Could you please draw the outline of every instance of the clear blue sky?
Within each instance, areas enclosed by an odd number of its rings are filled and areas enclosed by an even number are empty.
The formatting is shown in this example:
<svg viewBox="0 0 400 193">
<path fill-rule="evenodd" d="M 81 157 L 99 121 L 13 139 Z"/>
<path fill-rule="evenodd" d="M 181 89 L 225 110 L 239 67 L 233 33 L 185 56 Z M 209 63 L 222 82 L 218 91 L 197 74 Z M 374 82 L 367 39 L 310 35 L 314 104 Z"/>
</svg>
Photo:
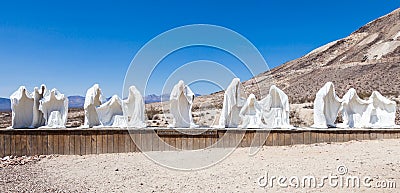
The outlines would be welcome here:
<svg viewBox="0 0 400 193">
<path fill-rule="evenodd" d="M 242 1 L 238 4 L 234 1 L 129 1 L 39 1 L 19 1 L 1 2 L 0 10 L 0 97 L 7 97 L 21 85 L 26 85 L 30 90 L 44 82 L 51 88 L 55 87 L 67 95 L 84 95 L 87 89 L 94 83 L 99 83 L 105 95 L 110 96 L 114 94 L 120 95 L 125 73 L 135 53 L 148 41 L 164 31 L 184 25 L 201 23 L 219 25 L 232 29 L 249 39 L 261 52 L 271 68 L 303 55 L 315 48 L 329 42 L 346 36 L 366 23 L 395 9 L 400 5 L 398 0 L 381 1 L 383 0 L 353 1 L 336 0 L 332 1 L 250 1 Z M 202 53 L 209 53 L 214 51 L 206 50 L 187 49 L 187 53 L 178 53 L 168 61 L 172 63 L 187 62 L 193 59 L 220 59 L 219 54 L 202 56 Z M 216 89 L 203 89 L 199 87 L 195 92 L 205 94 Z"/>
</svg>

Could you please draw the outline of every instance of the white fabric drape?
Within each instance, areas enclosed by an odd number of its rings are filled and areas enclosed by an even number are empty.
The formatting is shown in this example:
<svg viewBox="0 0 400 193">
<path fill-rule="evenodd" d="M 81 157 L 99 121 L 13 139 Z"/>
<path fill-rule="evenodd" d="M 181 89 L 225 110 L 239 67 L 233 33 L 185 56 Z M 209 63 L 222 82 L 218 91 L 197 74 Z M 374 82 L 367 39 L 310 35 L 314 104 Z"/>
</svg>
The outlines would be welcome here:
<svg viewBox="0 0 400 193">
<path fill-rule="evenodd" d="M 44 117 L 46 121 L 45 125 L 48 127 L 57 128 L 64 128 L 67 121 L 68 109 L 68 98 L 55 89 L 53 89 L 49 92 L 46 92 L 43 98 L 40 102 L 39 110 L 42 112 Z"/>
<path fill-rule="evenodd" d="M 245 94 L 239 78 L 234 78 L 230 84 L 225 91 L 224 95 L 222 111 L 219 119 L 219 123 L 216 127 L 224 128 L 227 127 L 236 127 L 240 124 L 240 119 L 239 114 L 242 107 L 246 100 L 246 96 Z"/>
<path fill-rule="evenodd" d="M 39 127 L 44 126 L 46 123 L 45 119 L 42 112 L 39 110 L 40 102 L 44 96 L 47 90 L 45 85 L 43 83 L 40 87 L 40 91 L 38 87 L 36 87 L 34 88 L 33 97 L 34 101 L 33 112 L 33 118 L 32 127 L 36 128 Z"/>
<path fill-rule="evenodd" d="M 123 113 L 127 123 L 127 126 L 131 127 L 142 128 L 146 127 L 145 120 L 145 106 L 143 98 L 141 94 L 134 85 L 129 88 L 129 94 L 128 98 L 122 101 Z"/>
<path fill-rule="evenodd" d="M 29 93 L 24 86 L 22 86 L 10 96 L 12 113 L 12 128 L 27 128 L 31 126 L 33 119 L 33 112 L 34 100 L 31 93 Z"/>
<path fill-rule="evenodd" d="M 321 128 L 336 127 L 335 122 L 343 100 L 341 99 L 336 95 L 334 86 L 332 82 L 327 82 L 317 93 L 314 102 L 314 124 L 310 127 Z"/>
<path fill-rule="evenodd" d="M 99 118 L 100 121 L 103 126 L 113 126 L 115 116 L 122 116 L 123 114 L 121 103 L 121 101 L 117 95 L 113 95 L 111 99 L 103 104 L 96 108 Z"/>
<path fill-rule="evenodd" d="M 195 96 L 194 94 L 188 86 L 184 84 L 184 83 L 181 79 L 173 88 L 170 95 L 170 111 L 173 117 L 173 123 L 168 126 L 170 127 L 174 127 L 189 128 L 198 127 L 193 121 L 192 114 L 192 110 L 191 112 L 193 101 Z"/>
<path fill-rule="evenodd" d="M 86 127 L 90 127 L 97 126 L 101 124 L 99 118 L 96 108 L 97 107 L 101 105 L 102 93 L 100 88 L 98 84 L 94 84 L 92 87 L 87 90 L 84 105 L 85 118 L 84 122 L 84 126 Z"/>
<path fill-rule="evenodd" d="M 238 127 L 243 128 L 264 128 L 265 126 L 262 122 L 262 108 L 260 104 L 258 103 L 254 94 L 250 94 L 245 103 L 241 109 L 239 113 L 240 118 L 241 116 L 242 124 Z"/>
<path fill-rule="evenodd" d="M 260 103 L 263 108 L 263 118 L 267 128 L 291 128 L 289 117 L 290 111 L 288 96 L 281 90 L 274 85 L 273 84 L 270 88 L 269 93 L 264 99 L 260 101 Z"/>
</svg>

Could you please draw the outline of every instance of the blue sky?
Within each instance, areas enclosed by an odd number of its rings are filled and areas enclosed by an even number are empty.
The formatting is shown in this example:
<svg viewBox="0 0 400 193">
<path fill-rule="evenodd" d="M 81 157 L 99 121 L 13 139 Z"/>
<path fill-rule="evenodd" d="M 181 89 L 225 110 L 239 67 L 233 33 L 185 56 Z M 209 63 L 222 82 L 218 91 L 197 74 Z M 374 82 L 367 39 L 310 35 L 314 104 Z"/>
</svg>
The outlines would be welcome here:
<svg viewBox="0 0 400 193">
<path fill-rule="evenodd" d="M 271 68 L 301 56 L 315 48 L 329 42 L 346 36 L 366 23 L 399 7 L 399 1 L 370 0 L 366 1 L 258 1 L 175 1 L 65 1 L 61 2 L 51 1 L 40 1 L 41 3 L 30 1 L 0 2 L 0 97 L 7 97 L 21 85 L 26 85 L 30 90 L 44 82 L 50 88 L 55 87 L 67 95 L 84 95 L 87 89 L 95 83 L 99 83 L 105 95 L 121 94 L 125 74 L 134 55 L 145 43 L 164 31 L 184 25 L 195 24 L 210 24 L 222 26 L 234 30 L 249 39 L 260 51 Z M 222 52 L 209 49 L 190 48 L 178 52 L 166 59 L 165 64 L 160 70 L 160 75 L 173 71 L 173 67 L 194 60 L 205 59 L 234 64 L 234 59 Z M 220 88 L 201 84 L 193 87 L 196 93 L 205 94 L 218 90 Z M 159 95 L 156 80 L 149 91 Z M 232 71 L 241 71 L 231 64 Z M 248 75 L 240 75 L 242 79 L 249 78 Z"/>
</svg>

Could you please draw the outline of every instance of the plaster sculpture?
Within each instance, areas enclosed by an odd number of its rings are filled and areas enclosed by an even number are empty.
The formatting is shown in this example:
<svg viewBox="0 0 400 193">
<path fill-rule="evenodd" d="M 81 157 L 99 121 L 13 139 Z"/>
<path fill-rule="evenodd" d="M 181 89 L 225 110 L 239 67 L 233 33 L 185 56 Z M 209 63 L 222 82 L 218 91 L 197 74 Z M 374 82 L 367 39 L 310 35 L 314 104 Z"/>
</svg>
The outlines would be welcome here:
<svg viewBox="0 0 400 193">
<path fill-rule="evenodd" d="M 371 112 L 371 120 L 370 118 L 371 127 L 382 128 L 399 127 L 395 124 L 396 112 L 396 102 L 388 99 L 380 94 L 378 91 L 374 91 L 371 95 L 369 99 L 371 101 L 370 105 L 372 109 Z"/>
<path fill-rule="evenodd" d="M 236 127 L 239 125 L 240 119 L 239 113 L 246 100 L 246 96 L 245 94 L 239 78 L 234 78 L 230 84 L 227 88 L 224 94 L 223 105 L 221 113 L 219 120 L 219 124 L 215 127 L 221 128 L 230 127 Z"/>
<path fill-rule="evenodd" d="M 260 104 L 258 103 L 254 94 L 250 94 L 245 103 L 241 109 L 239 113 L 240 118 L 241 116 L 242 124 L 238 126 L 241 128 L 262 128 L 266 126 L 262 123 L 262 108 Z"/>
<path fill-rule="evenodd" d="M 122 101 L 122 107 L 124 116 L 126 120 L 126 125 L 130 127 L 142 128 L 146 127 L 145 120 L 145 106 L 144 101 L 142 96 L 135 86 L 131 86 L 129 89 L 129 93 L 128 98 Z"/>
<path fill-rule="evenodd" d="M 321 128 L 336 127 L 335 122 L 343 100 L 338 97 L 335 92 L 334 86 L 332 82 L 327 82 L 317 93 L 314 102 L 314 123 L 311 127 L 317 128 Z"/>
<path fill-rule="evenodd" d="M 43 114 L 45 121 L 45 126 L 47 127 L 58 128 L 64 128 L 67 121 L 68 107 L 68 98 L 55 89 L 53 89 L 49 92 L 46 92 L 42 100 L 40 100 L 40 104 L 39 109 Z"/>
<path fill-rule="evenodd" d="M 40 102 L 40 101 L 44 96 L 47 90 L 46 91 L 46 87 L 43 83 L 40 87 L 40 91 L 38 87 L 36 87 L 34 88 L 33 97 L 34 101 L 33 112 L 33 121 L 31 127 L 35 128 L 40 127 L 45 125 L 45 119 L 42 112 L 39 110 Z"/>
<path fill-rule="evenodd" d="M 31 93 L 29 93 L 24 86 L 22 86 L 10 96 L 12 113 L 12 128 L 27 128 L 31 126 L 33 119 L 33 112 L 34 100 Z"/>
<path fill-rule="evenodd" d="M 193 102 L 195 96 L 194 94 L 188 86 L 184 84 L 184 83 L 181 79 L 173 88 L 170 95 L 170 111 L 173 117 L 173 123 L 168 126 L 169 127 L 188 128 L 194 128 L 199 126 L 193 123 L 192 112 L 191 110 Z"/>
<path fill-rule="evenodd" d="M 103 126 L 113 126 L 115 116 L 119 115 L 122 116 L 123 114 L 121 103 L 121 101 L 117 95 L 113 95 L 111 99 L 103 104 L 96 108 L 96 110 L 98 114 L 100 122 Z"/>
<path fill-rule="evenodd" d="M 98 84 L 94 84 L 91 88 L 88 89 L 86 95 L 84 105 L 85 119 L 84 123 L 84 127 L 87 127 L 92 128 L 90 127 L 101 125 L 98 114 L 95 108 L 101 105 L 102 93 L 100 88 Z"/>
<path fill-rule="evenodd" d="M 396 103 L 386 98 L 376 91 L 372 93 L 368 100 L 364 100 L 360 99 L 355 90 L 356 89 L 351 88 L 345 95 L 343 98 L 343 111 L 342 109 L 343 122 L 339 127 L 350 128 L 389 128 L 396 127 L 395 123 Z"/>
<path fill-rule="evenodd" d="M 270 88 L 269 93 L 264 99 L 260 101 L 261 106 L 262 104 L 263 110 L 263 116 L 264 122 L 268 128 L 290 128 L 294 127 L 290 125 L 289 116 L 290 112 L 289 105 L 289 100 L 287 95 L 281 90 L 274 85 L 273 84 Z"/>
</svg>

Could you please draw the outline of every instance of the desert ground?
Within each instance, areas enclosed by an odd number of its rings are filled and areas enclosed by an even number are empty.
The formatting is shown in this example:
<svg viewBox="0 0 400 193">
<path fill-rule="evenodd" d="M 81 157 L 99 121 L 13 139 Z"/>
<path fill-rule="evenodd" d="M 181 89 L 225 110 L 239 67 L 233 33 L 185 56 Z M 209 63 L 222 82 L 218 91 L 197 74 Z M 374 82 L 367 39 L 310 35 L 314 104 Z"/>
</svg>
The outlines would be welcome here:
<svg viewBox="0 0 400 193">
<path fill-rule="evenodd" d="M 44 157 L 39 161 L 30 162 L 23 165 L 4 165 L 0 170 L 0 192 L 20 192 L 24 191 L 45 192 L 177 192 L 261 192 L 267 191 L 280 192 L 349 192 L 353 191 L 362 192 L 394 192 L 399 191 L 399 183 L 396 188 L 378 188 L 376 184 L 383 181 L 388 182 L 400 183 L 400 140 L 385 139 L 370 141 L 353 141 L 342 143 L 284 146 L 264 147 L 254 156 L 248 156 L 248 148 L 238 148 L 228 157 L 221 162 L 205 169 L 193 171 L 183 171 L 168 169 L 153 162 L 140 153 L 109 154 L 76 156 L 56 156 Z M 297 188 L 291 187 L 283 188 L 276 185 L 272 187 L 260 187 L 258 182 L 262 176 L 284 176 L 288 177 L 295 176 L 300 178 L 304 176 L 313 176 L 318 179 L 330 174 L 340 176 L 337 167 L 345 166 L 348 172 L 342 176 L 356 176 L 360 178 L 371 177 L 371 187 L 350 188 L 346 186 L 333 188 L 326 183 L 324 187 L 310 188 Z M 213 149 L 209 151 L 217 151 L 220 149 Z M 183 154 L 188 152 L 177 152 Z"/>
</svg>

